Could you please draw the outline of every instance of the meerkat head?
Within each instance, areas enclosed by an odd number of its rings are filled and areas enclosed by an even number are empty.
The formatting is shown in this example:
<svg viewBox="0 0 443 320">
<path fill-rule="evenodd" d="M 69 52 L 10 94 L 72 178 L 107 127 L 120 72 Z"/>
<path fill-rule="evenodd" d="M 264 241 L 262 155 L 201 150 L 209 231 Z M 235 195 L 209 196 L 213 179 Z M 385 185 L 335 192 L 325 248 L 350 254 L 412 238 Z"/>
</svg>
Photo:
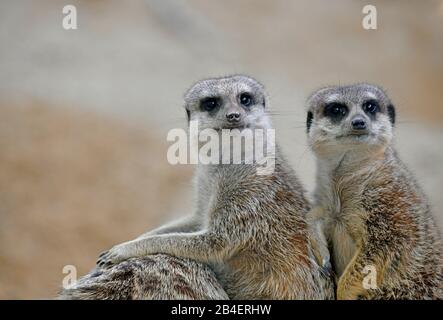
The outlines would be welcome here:
<svg viewBox="0 0 443 320">
<path fill-rule="evenodd" d="M 266 94 L 264 87 L 257 81 L 250 77 L 242 75 L 231 76 L 201 80 L 192 86 L 185 95 L 185 105 L 188 121 L 194 120 L 198 120 L 200 129 L 212 128 L 218 130 L 224 129 L 263 128 L 269 128 L 268 117 L 265 116 Z"/>
<path fill-rule="evenodd" d="M 326 87 L 316 92 L 308 99 L 307 128 L 309 142 L 315 153 L 355 150 L 365 149 L 369 151 L 375 148 L 387 146 L 391 142 L 395 120 L 395 109 L 385 92 L 378 87 L 367 84 L 355 84 L 357 85 Z"/>
</svg>

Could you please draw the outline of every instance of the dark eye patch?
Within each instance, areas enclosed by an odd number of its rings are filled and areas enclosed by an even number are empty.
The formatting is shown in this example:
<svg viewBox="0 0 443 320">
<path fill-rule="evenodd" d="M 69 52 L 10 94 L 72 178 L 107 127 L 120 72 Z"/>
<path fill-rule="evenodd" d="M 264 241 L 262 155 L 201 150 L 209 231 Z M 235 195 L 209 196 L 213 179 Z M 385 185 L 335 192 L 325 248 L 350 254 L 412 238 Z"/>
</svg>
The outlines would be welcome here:
<svg viewBox="0 0 443 320">
<path fill-rule="evenodd" d="M 219 98 L 217 97 L 209 97 L 201 100 L 200 105 L 201 110 L 209 112 L 213 111 L 220 106 L 221 102 Z"/>
<path fill-rule="evenodd" d="M 365 113 L 371 116 L 375 116 L 379 111 L 380 113 L 380 107 L 379 103 L 375 100 L 371 99 L 371 100 L 366 101 L 362 104 L 362 108 Z"/>
<path fill-rule="evenodd" d="M 388 104 L 387 110 L 390 120 L 393 126 L 395 124 L 396 120 L 396 113 L 395 108 L 391 103 L 389 106 Z"/>
<path fill-rule="evenodd" d="M 311 125 L 312 125 L 313 117 L 313 113 L 310 111 L 308 111 L 307 115 L 306 124 L 307 128 L 307 132 L 309 133 Z"/>
<path fill-rule="evenodd" d="M 324 109 L 324 116 L 325 116 L 332 119 L 333 120 L 339 120 L 343 118 L 347 115 L 348 111 L 348 108 L 345 104 L 337 102 L 333 102 L 326 104 L 326 105 Z"/>
<path fill-rule="evenodd" d="M 251 95 L 252 94 L 246 93 L 242 93 L 241 95 L 240 93 L 239 99 L 240 103 L 244 106 L 247 107 L 251 106 L 253 103 L 253 99 Z"/>
</svg>

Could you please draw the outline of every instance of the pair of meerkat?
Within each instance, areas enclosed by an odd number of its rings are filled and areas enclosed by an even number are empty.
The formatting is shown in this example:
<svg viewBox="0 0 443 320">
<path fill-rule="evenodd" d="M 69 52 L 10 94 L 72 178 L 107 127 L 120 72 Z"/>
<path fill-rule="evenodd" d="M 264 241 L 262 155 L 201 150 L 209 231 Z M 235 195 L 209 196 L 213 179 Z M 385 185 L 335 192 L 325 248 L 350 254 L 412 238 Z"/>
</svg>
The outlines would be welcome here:
<svg viewBox="0 0 443 320">
<path fill-rule="evenodd" d="M 308 101 L 307 131 L 309 143 L 317 158 L 317 179 L 314 194 L 314 208 L 310 213 L 310 218 L 329 245 L 332 263 L 337 276 L 337 299 L 443 299 L 443 270 L 442 247 L 439 231 L 431 214 L 428 201 L 410 172 L 400 160 L 393 146 L 393 133 L 396 111 L 387 94 L 380 88 L 366 83 L 348 86 L 327 87 L 314 93 Z M 372 284 L 366 282 L 369 276 Z"/>
<path fill-rule="evenodd" d="M 261 177 L 256 174 L 257 164 L 229 165 L 198 165 L 196 177 L 197 187 L 197 212 L 194 216 L 150 232 L 132 241 L 116 246 L 99 257 L 98 265 L 111 267 L 97 271 L 99 276 L 83 278 L 75 288 L 65 291 L 64 298 L 116 298 L 113 292 L 122 288 L 125 293 L 122 298 L 216 298 L 253 299 L 334 299 L 333 282 L 325 268 L 329 265 L 329 245 L 335 270 L 338 276 L 337 295 L 338 299 L 371 298 L 441 298 L 441 256 L 439 236 L 423 195 L 409 173 L 396 156 L 391 145 L 395 111 L 384 92 L 370 84 L 346 87 L 333 87 L 319 90 L 309 99 L 307 124 L 310 144 L 318 159 L 317 181 L 314 209 L 307 215 L 310 208 L 303 189 L 277 148 L 275 172 Z M 190 89 L 185 97 L 188 120 L 197 118 L 204 127 L 217 129 L 270 128 L 270 121 L 265 109 L 266 94 L 262 85 L 246 76 L 234 76 L 200 81 Z M 364 289 L 365 267 L 373 267 L 376 273 L 377 289 Z M 131 292 L 131 284 L 139 280 L 137 286 L 142 292 Z M 166 283 L 163 290 L 157 285 L 160 280 Z M 134 276 L 133 269 L 145 271 Z M 216 281 L 208 265 L 216 272 Z"/>
</svg>

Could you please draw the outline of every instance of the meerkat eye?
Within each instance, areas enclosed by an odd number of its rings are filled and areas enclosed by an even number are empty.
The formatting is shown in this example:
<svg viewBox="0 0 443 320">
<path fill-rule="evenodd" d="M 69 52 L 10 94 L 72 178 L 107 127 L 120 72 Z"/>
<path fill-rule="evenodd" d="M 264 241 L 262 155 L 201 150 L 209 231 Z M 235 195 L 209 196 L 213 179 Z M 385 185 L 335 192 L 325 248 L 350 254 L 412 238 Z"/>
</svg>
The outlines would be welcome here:
<svg viewBox="0 0 443 320">
<path fill-rule="evenodd" d="M 252 96 L 248 93 L 242 93 L 240 96 L 240 103 L 244 106 L 248 107 L 248 106 L 252 105 Z"/>
<path fill-rule="evenodd" d="M 325 107 L 324 111 L 324 115 L 327 117 L 334 118 L 339 118 L 343 117 L 347 114 L 348 110 L 347 106 L 345 104 L 334 102 L 330 103 L 328 103 Z"/>
<path fill-rule="evenodd" d="M 374 100 L 369 100 L 365 102 L 364 102 L 362 106 L 363 110 L 367 113 L 371 115 L 374 115 L 381 110 L 380 109 L 378 102 Z"/>
<path fill-rule="evenodd" d="M 202 100 L 200 104 L 200 108 L 205 111 L 212 111 L 216 109 L 219 105 L 219 99 L 218 99 L 215 97 L 210 97 Z"/>
</svg>

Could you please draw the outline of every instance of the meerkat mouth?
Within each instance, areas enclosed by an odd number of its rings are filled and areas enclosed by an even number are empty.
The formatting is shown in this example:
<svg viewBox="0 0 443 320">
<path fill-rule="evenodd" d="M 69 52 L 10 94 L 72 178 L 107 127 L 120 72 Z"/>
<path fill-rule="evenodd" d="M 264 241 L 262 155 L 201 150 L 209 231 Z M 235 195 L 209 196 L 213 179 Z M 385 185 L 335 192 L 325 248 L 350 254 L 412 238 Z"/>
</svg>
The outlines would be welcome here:
<svg viewBox="0 0 443 320">
<path fill-rule="evenodd" d="M 374 135 L 369 132 L 356 132 L 352 131 L 354 132 L 350 132 L 344 135 L 337 136 L 336 138 L 339 139 L 347 139 L 359 141 L 363 141 L 368 139 Z"/>
<path fill-rule="evenodd" d="M 352 132 L 347 135 L 353 137 L 355 137 L 370 136 L 370 132 L 360 132 L 356 131 L 358 132 Z"/>
<path fill-rule="evenodd" d="M 219 130 L 228 130 L 237 129 L 241 130 L 246 129 L 250 129 L 250 124 L 240 124 L 234 125 L 234 124 L 232 125 L 226 125 L 223 127 L 219 128 Z"/>
</svg>

